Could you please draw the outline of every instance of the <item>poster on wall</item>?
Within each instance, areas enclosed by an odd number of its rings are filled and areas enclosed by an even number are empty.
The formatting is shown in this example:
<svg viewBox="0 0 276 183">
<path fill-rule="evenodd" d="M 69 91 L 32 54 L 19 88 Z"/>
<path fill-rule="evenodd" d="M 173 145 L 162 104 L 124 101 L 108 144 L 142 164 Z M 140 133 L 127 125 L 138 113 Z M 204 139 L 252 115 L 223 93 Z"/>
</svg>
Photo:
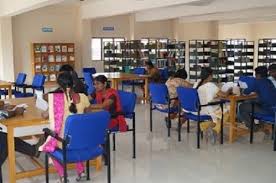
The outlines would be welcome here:
<svg viewBox="0 0 276 183">
<path fill-rule="evenodd" d="M 115 29 L 115 27 L 113 26 L 105 26 L 101 29 L 104 31 L 114 31 Z"/>
</svg>

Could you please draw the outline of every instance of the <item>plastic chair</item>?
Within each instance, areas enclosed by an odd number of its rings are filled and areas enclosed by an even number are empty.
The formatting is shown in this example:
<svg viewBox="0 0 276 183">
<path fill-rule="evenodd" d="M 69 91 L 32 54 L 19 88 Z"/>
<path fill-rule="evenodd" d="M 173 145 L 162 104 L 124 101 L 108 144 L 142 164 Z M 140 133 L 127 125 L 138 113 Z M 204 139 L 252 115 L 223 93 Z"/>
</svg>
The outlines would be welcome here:
<svg viewBox="0 0 276 183">
<path fill-rule="evenodd" d="M 242 76 L 240 77 L 238 83 L 239 81 L 239 86 L 241 82 L 244 83 L 246 83 L 247 87 L 245 90 L 245 91 L 248 90 L 250 91 L 254 88 L 256 80 L 254 77 L 250 76 Z"/>
<path fill-rule="evenodd" d="M 173 107 L 173 109 L 170 105 L 172 100 L 174 100 L 177 98 L 170 98 L 167 87 L 165 84 L 150 83 L 152 84 L 149 84 L 150 100 L 150 130 L 152 133 L 152 125 L 153 127 L 152 120 L 152 111 L 155 110 L 160 111 L 158 112 L 166 113 L 168 116 L 168 122 L 167 126 L 168 130 L 168 137 L 170 137 L 170 133 L 171 123 L 170 114 L 177 113 L 178 111 L 178 107 Z M 168 107 L 164 109 L 159 107 L 159 105 L 167 106 Z"/>
<path fill-rule="evenodd" d="M 254 120 L 256 119 L 263 123 L 270 124 L 272 125 L 273 133 L 272 137 L 273 137 L 274 140 L 273 145 L 273 151 L 276 151 L 276 106 L 273 107 L 273 110 L 275 114 L 271 114 L 269 115 L 265 114 L 257 113 L 254 111 L 254 107 L 256 103 L 254 102 L 252 102 L 251 122 L 250 131 L 250 144 L 253 144 L 254 132 Z"/>
<path fill-rule="evenodd" d="M 83 72 L 84 80 L 87 87 L 87 94 L 90 95 L 94 93 L 95 92 L 95 88 L 93 84 L 93 78 L 91 73 L 87 72 Z"/>
<path fill-rule="evenodd" d="M 46 77 L 44 75 L 40 74 L 36 74 L 33 79 L 32 85 L 24 85 L 23 87 L 23 91 L 24 89 L 23 93 L 19 91 L 15 91 L 14 95 L 15 95 L 16 98 L 29 97 L 30 97 L 34 96 L 35 90 L 42 91 L 43 91 L 44 94 L 44 85 Z M 32 93 L 26 93 L 26 89 L 27 89 L 30 88 L 32 89 Z"/>
<path fill-rule="evenodd" d="M 200 146 L 200 137 L 201 131 L 200 126 L 200 122 L 208 121 L 212 120 L 211 116 L 207 115 L 202 115 L 200 114 L 202 106 L 203 107 L 214 105 L 220 105 L 221 107 L 222 112 L 221 127 L 221 144 L 223 144 L 223 103 L 226 101 L 218 101 L 209 103 L 205 105 L 201 105 L 199 99 L 197 90 L 193 88 L 189 88 L 179 87 L 177 89 L 178 98 L 179 102 L 179 106 L 178 117 L 179 115 L 178 122 L 178 141 L 181 141 L 181 125 L 180 127 L 181 110 L 183 109 L 185 110 L 184 114 L 186 119 L 187 119 L 187 131 L 189 134 L 190 130 L 190 120 L 197 122 L 197 147 L 199 150 Z M 198 114 L 193 114 L 196 113 Z"/>
<path fill-rule="evenodd" d="M 89 68 L 83 68 L 83 73 L 87 72 L 86 73 L 88 72 L 89 73 L 92 75 L 96 73 L 96 69 L 93 67 Z"/>
<path fill-rule="evenodd" d="M 168 68 L 164 67 L 166 68 L 159 69 L 161 80 L 162 83 L 164 83 L 168 80 L 169 76 L 169 73 Z"/>
<path fill-rule="evenodd" d="M 24 87 L 24 85 L 26 78 L 27 75 L 24 73 L 19 73 L 17 76 L 16 81 L 12 84 L 14 84 L 14 89 L 12 90 L 12 94 L 16 94 L 14 93 L 16 92 L 18 88 L 20 88 Z M 0 90 L 0 96 L 3 95 L 4 95 L 6 99 L 7 94 L 8 96 L 8 91 L 6 90 Z"/>
<path fill-rule="evenodd" d="M 122 90 L 124 90 L 124 86 L 132 86 L 132 92 L 135 92 L 135 86 L 142 86 L 144 85 L 144 81 L 139 81 L 140 80 L 136 81 L 123 81 L 122 84 Z M 142 67 L 137 67 L 136 69 L 135 67 L 132 73 L 138 75 L 144 75 L 146 73 L 146 69 Z"/>
<path fill-rule="evenodd" d="M 56 160 L 62 164 L 64 168 L 64 182 L 67 183 L 67 163 L 86 162 L 87 180 L 90 180 L 89 169 L 89 160 L 93 159 L 104 154 L 105 152 L 104 148 L 101 145 L 106 143 L 107 159 L 107 166 L 108 164 L 107 173 L 107 182 L 110 183 L 111 182 L 110 161 L 110 147 L 109 138 L 107 130 L 108 124 L 110 120 L 110 114 L 106 111 L 102 111 L 100 112 L 91 113 L 85 114 L 77 114 L 69 116 L 66 120 L 64 131 L 64 138 L 60 137 L 49 129 L 44 129 L 45 135 L 49 135 L 56 139 L 62 143 L 62 149 L 58 149 L 51 153 L 45 153 L 45 157 L 46 183 L 50 182 L 49 181 L 49 171 L 48 158 L 50 157 Z"/>
<path fill-rule="evenodd" d="M 119 96 L 122 108 L 122 112 L 117 114 L 125 115 L 124 116 L 125 118 L 132 119 L 132 128 L 128 128 L 130 127 L 128 126 L 127 132 L 132 132 L 133 150 L 133 159 L 137 158 L 136 157 L 136 127 L 135 122 L 136 120 L 135 115 L 135 111 L 136 99 L 137 97 L 135 93 L 128 92 L 122 91 L 118 91 Z M 113 129 L 111 129 L 111 133 L 113 134 L 113 151 L 117 150 L 116 149 L 116 133 L 119 133 L 119 129 L 117 128 Z"/>
</svg>

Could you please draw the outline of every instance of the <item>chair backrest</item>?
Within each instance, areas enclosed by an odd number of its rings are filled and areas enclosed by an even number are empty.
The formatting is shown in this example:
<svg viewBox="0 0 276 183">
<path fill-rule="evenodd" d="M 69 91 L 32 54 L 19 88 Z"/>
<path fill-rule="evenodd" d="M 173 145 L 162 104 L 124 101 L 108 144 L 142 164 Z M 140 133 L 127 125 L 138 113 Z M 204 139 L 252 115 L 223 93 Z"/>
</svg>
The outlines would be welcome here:
<svg viewBox="0 0 276 183">
<path fill-rule="evenodd" d="M 182 108 L 187 111 L 190 112 L 197 112 L 199 108 L 200 103 L 197 90 L 193 88 L 177 87 L 177 91 L 178 99 L 180 103 L 181 107 Z"/>
<path fill-rule="evenodd" d="M 89 68 L 83 68 L 83 72 L 87 72 L 93 74 L 97 73 L 96 72 L 96 69 L 93 67 Z"/>
<path fill-rule="evenodd" d="M 67 147 L 69 151 L 70 150 L 92 149 L 97 147 L 102 144 L 104 144 L 106 133 L 107 128 L 110 121 L 110 116 L 109 112 L 105 111 L 100 111 L 100 112 L 81 114 L 77 114 L 68 116 L 66 120 L 64 131 L 64 138 L 68 137 L 69 139 L 69 143 Z"/>
<path fill-rule="evenodd" d="M 88 72 L 83 72 L 84 80 L 87 87 L 87 94 L 91 95 L 91 94 L 95 92 L 95 87 L 94 87 L 92 74 Z"/>
<path fill-rule="evenodd" d="M 159 69 L 160 74 L 161 78 L 161 80 L 167 80 L 169 77 L 169 73 L 168 68 L 161 68 L 163 69 Z"/>
<path fill-rule="evenodd" d="M 32 86 L 37 89 L 43 89 L 43 88 L 45 81 L 46 77 L 44 75 L 40 74 L 36 74 L 33 79 Z"/>
<path fill-rule="evenodd" d="M 246 84 L 248 87 L 248 89 L 254 88 L 254 87 L 256 80 L 254 77 L 250 76 L 240 76 L 239 81 L 240 83 L 240 81 L 246 83 Z"/>
<path fill-rule="evenodd" d="M 140 75 L 144 75 L 146 73 L 146 69 L 142 67 L 136 67 L 138 68 L 134 68 L 133 73 L 134 74 Z"/>
<path fill-rule="evenodd" d="M 155 83 L 150 83 L 149 85 L 149 89 L 151 100 L 153 103 L 158 104 L 168 104 L 169 96 L 168 89 L 166 85 L 165 84 Z"/>
<path fill-rule="evenodd" d="M 25 83 L 26 77 L 27 75 L 24 73 L 19 73 L 17 76 L 15 83 L 17 85 L 23 85 Z"/>
<path fill-rule="evenodd" d="M 130 113 L 134 112 L 135 108 L 137 95 L 136 94 L 131 92 L 127 92 L 119 90 L 118 92 L 121 104 L 122 109 L 122 113 L 123 112 L 127 114 L 131 114 Z"/>
</svg>

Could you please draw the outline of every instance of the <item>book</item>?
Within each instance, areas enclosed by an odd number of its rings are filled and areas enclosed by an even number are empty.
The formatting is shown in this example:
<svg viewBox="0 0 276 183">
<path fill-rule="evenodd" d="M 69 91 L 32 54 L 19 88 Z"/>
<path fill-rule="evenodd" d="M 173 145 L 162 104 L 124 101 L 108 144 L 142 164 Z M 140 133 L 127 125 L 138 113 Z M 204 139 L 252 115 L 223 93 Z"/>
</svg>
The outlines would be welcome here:
<svg viewBox="0 0 276 183">
<path fill-rule="evenodd" d="M 64 45 L 62 47 L 62 52 L 66 53 L 67 51 L 67 47 L 68 46 Z"/>
<path fill-rule="evenodd" d="M 35 59 L 36 64 L 37 63 L 41 62 L 41 57 L 40 56 L 36 56 Z"/>
<path fill-rule="evenodd" d="M 61 59 L 61 55 L 56 55 L 56 62 L 61 62 L 62 58 Z"/>
<path fill-rule="evenodd" d="M 74 55 L 70 55 L 69 60 L 70 61 L 75 61 L 75 59 Z"/>
<path fill-rule="evenodd" d="M 41 48 L 41 52 L 46 53 L 47 51 L 47 46 L 46 45 L 42 45 Z"/>
<path fill-rule="evenodd" d="M 56 45 L 55 48 L 55 52 L 61 52 L 61 48 L 60 45 Z"/>
<path fill-rule="evenodd" d="M 61 65 L 56 65 L 55 68 L 56 72 L 60 72 L 59 71 L 61 67 Z"/>
<path fill-rule="evenodd" d="M 41 46 L 39 45 L 35 45 L 35 46 L 34 50 L 35 48 L 35 53 L 40 53 L 41 51 Z"/>
<path fill-rule="evenodd" d="M 48 56 L 47 55 L 43 55 L 42 58 L 42 62 L 48 62 Z"/>
<path fill-rule="evenodd" d="M 44 64 L 46 65 L 43 65 L 41 69 L 43 73 L 44 72 L 47 72 L 48 70 L 48 65 Z"/>
<path fill-rule="evenodd" d="M 48 61 L 51 62 L 55 62 L 55 60 L 54 55 L 49 55 L 48 57 Z"/>
<path fill-rule="evenodd" d="M 35 68 L 35 72 L 41 72 L 41 65 L 36 65 Z"/>
<path fill-rule="evenodd" d="M 55 72 L 55 66 L 53 65 L 51 65 L 49 69 L 50 72 Z"/>
<path fill-rule="evenodd" d="M 62 62 L 67 62 L 67 56 L 66 55 L 62 55 Z"/>
<path fill-rule="evenodd" d="M 74 46 L 68 46 L 68 52 L 72 53 L 73 51 L 74 53 Z"/>
<path fill-rule="evenodd" d="M 49 53 L 53 53 L 54 51 L 54 46 L 53 45 L 49 45 L 48 47 L 48 51 Z"/>
<path fill-rule="evenodd" d="M 52 81 L 56 81 L 56 75 L 55 74 L 51 74 L 49 77 L 49 80 Z"/>
</svg>

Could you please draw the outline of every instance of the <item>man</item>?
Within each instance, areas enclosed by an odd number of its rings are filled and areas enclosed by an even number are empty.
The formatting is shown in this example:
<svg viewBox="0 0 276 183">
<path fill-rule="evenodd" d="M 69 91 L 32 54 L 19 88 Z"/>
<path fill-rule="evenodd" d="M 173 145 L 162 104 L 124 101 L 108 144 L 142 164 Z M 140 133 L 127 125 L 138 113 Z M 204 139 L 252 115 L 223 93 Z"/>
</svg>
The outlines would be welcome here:
<svg viewBox="0 0 276 183">
<path fill-rule="evenodd" d="M 269 71 L 269 75 L 270 75 L 268 79 L 270 79 L 276 89 L 276 64 L 271 64 L 273 65 L 270 65 L 268 69 Z"/>
<path fill-rule="evenodd" d="M 154 66 L 152 62 L 151 61 L 147 61 L 149 62 L 146 62 L 146 68 L 147 72 L 150 76 L 150 82 L 154 82 L 156 83 L 160 82 L 161 78 L 161 76 L 159 70 L 155 67 Z"/>
<path fill-rule="evenodd" d="M 268 69 L 264 66 L 260 66 L 255 69 L 256 80 L 254 86 L 250 88 L 248 88 L 244 90 L 244 94 L 249 94 L 254 91 L 257 95 L 257 103 L 254 108 L 254 109 L 256 113 L 267 114 L 273 114 L 272 106 L 276 106 L 276 89 L 273 85 L 271 81 L 267 78 L 268 74 Z M 240 121 L 244 122 L 247 127 L 249 128 L 251 123 L 251 118 L 252 106 L 251 102 L 244 102 L 239 106 L 240 116 Z M 262 127 L 262 125 L 255 125 L 255 129 L 254 130 L 256 131 Z"/>
</svg>

